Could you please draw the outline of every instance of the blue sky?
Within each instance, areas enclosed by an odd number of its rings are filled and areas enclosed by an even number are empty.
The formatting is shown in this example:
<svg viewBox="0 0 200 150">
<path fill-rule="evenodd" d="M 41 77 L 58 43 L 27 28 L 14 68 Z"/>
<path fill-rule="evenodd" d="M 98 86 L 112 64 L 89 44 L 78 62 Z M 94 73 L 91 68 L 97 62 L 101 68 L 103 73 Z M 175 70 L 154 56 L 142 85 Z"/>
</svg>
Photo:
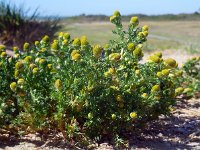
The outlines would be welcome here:
<svg viewBox="0 0 200 150">
<path fill-rule="evenodd" d="M 152 14 L 162 14 L 171 13 L 175 14 L 182 13 L 191 13 L 196 11 L 199 10 L 200 6 L 200 0 L 11 0 L 9 1 L 18 5 L 24 4 L 25 8 L 29 8 L 33 9 L 39 7 L 39 9 L 42 15 L 49 15 L 68 16 L 72 16 L 82 14 L 102 14 L 111 15 L 115 10 L 119 10 L 124 15 L 137 13 Z"/>
</svg>

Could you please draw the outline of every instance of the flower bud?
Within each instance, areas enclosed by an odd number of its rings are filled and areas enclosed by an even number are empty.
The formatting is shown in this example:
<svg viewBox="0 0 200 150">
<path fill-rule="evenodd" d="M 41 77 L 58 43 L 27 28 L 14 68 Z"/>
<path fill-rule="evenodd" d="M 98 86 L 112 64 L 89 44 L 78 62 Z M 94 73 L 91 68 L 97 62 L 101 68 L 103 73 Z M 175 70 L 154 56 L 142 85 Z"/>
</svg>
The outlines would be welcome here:
<svg viewBox="0 0 200 150">
<path fill-rule="evenodd" d="M 16 82 L 12 82 L 10 85 L 10 89 L 14 92 L 16 91 L 17 87 L 17 83 Z"/>
</svg>

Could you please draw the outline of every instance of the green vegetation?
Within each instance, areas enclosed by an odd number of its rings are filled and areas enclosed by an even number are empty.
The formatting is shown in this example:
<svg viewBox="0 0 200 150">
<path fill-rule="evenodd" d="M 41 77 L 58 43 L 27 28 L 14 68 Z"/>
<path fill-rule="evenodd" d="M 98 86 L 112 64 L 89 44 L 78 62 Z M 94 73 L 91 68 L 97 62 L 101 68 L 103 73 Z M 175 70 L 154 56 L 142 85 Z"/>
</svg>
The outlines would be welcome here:
<svg viewBox="0 0 200 150">
<path fill-rule="evenodd" d="M 72 38 L 70 34 L 61 32 L 57 38 L 51 42 L 48 36 L 43 37 L 41 41 L 35 41 L 34 45 L 27 43 L 23 45 L 24 54 L 16 46 L 13 49 L 15 53 L 13 57 L 6 55 L 6 46 L 0 45 L 0 127 L 13 133 L 24 133 L 54 130 L 61 131 L 65 139 L 69 141 L 75 141 L 82 146 L 88 145 L 91 140 L 99 141 L 105 137 L 109 138 L 112 141 L 118 146 L 125 145 L 123 138 L 128 134 L 137 132 L 138 127 L 140 129 L 147 123 L 158 118 L 161 114 L 165 115 L 169 115 L 176 101 L 176 97 L 182 94 L 188 88 L 183 85 L 184 80 L 183 71 L 175 60 L 171 58 L 163 59 L 161 52 L 151 55 L 146 63 L 139 63 L 144 55 L 142 48 L 144 43 L 147 39 L 150 28 L 146 25 L 139 27 L 139 21 L 137 17 L 132 17 L 128 26 L 124 29 L 121 20 L 121 14 L 117 11 L 110 18 L 111 23 L 115 25 L 113 32 L 115 36 L 104 46 L 90 44 L 86 36 L 79 38 Z"/>
</svg>

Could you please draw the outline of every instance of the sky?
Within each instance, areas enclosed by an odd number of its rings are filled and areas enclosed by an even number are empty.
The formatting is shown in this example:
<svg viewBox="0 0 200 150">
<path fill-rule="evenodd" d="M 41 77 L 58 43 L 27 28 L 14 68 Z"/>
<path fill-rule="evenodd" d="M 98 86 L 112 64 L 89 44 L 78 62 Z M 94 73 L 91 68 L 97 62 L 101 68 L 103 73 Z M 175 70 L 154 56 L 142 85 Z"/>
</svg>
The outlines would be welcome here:
<svg viewBox="0 0 200 150">
<path fill-rule="evenodd" d="M 41 14 L 43 16 L 49 15 L 49 16 L 53 15 L 60 16 L 74 16 L 82 14 L 99 14 L 112 15 L 115 10 L 118 10 L 124 15 L 132 14 L 141 13 L 149 15 L 166 14 L 192 13 L 199 10 L 200 6 L 200 0 L 8 0 L 12 3 L 19 5 L 24 5 L 25 8 L 29 8 L 33 10 L 38 7 Z"/>
</svg>

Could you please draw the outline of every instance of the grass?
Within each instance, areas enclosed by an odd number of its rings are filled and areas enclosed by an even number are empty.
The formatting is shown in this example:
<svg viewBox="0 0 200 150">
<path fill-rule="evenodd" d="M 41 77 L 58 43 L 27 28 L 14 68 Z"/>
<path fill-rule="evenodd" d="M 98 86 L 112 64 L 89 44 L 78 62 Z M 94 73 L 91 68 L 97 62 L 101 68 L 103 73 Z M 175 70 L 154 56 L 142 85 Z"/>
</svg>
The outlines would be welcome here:
<svg viewBox="0 0 200 150">
<path fill-rule="evenodd" d="M 146 51 L 147 50 L 156 50 L 177 49 L 183 49 L 191 52 L 192 53 L 200 53 L 200 32 L 199 28 L 200 24 L 200 21 L 140 21 L 141 25 L 145 25 L 146 24 L 150 26 L 150 36 L 149 34 L 148 40 L 145 46 Z M 114 38 L 114 35 L 112 33 L 112 29 L 114 29 L 114 25 L 108 22 L 103 22 L 77 23 L 66 21 L 62 21 L 63 28 L 59 31 L 68 32 L 72 33 L 72 37 L 80 37 L 84 35 L 88 36 L 90 42 L 93 43 L 104 44 L 108 42 L 109 40 Z M 128 22 L 124 22 L 124 26 L 128 27 Z"/>
</svg>

